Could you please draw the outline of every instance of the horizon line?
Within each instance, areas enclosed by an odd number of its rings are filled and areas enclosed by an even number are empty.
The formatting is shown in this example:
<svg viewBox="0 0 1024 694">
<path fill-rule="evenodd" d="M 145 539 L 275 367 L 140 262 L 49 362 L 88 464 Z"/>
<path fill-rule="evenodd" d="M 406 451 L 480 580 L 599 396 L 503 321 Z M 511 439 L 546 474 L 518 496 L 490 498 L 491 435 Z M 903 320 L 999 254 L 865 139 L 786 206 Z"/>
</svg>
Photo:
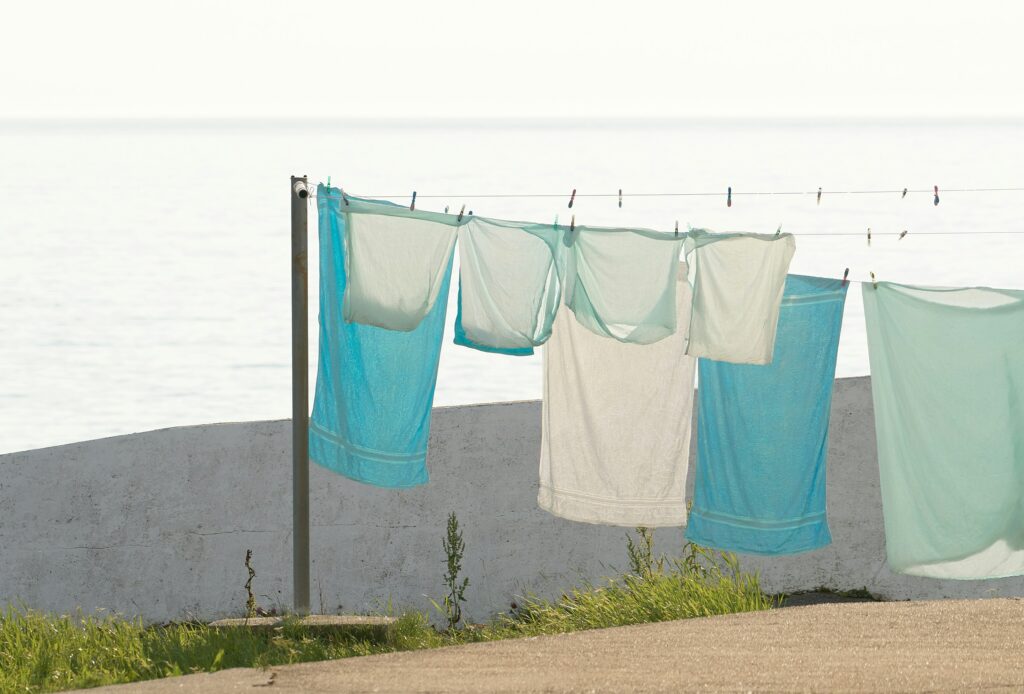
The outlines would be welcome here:
<svg viewBox="0 0 1024 694">
<path fill-rule="evenodd" d="M 971 116 L 889 116 L 885 115 L 869 116 L 662 116 L 515 116 L 422 116 L 418 117 L 400 116 L 164 116 L 97 116 L 75 117 L 51 116 L 29 117 L 0 117 L 0 127 L 151 126 L 226 126 L 254 127 L 299 125 L 309 127 L 345 125 L 351 127 L 429 127 L 471 125 L 515 127 L 590 127 L 632 125 L 663 127 L 677 126 L 770 124 L 775 125 L 922 125 L 993 124 L 1024 125 L 1024 114 L 1012 116 L 975 115 Z"/>
</svg>

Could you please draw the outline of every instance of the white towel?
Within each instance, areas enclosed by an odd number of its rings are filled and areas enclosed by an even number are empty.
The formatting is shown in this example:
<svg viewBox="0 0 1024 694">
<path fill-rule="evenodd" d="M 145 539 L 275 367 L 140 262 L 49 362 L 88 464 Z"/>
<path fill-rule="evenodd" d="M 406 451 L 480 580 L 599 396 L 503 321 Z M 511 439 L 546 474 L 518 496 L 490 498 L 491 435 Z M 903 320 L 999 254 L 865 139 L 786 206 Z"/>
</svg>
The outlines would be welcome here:
<svg viewBox="0 0 1024 694">
<path fill-rule="evenodd" d="M 696 360 L 685 355 L 691 298 L 685 263 L 681 263 L 677 281 L 676 304 L 679 330 L 652 345 L 629 344 L 595 334 L 579 323 L 571 311 L 559 311 L 544 356 L 545 368 L 539 506 L 555 515 L 576 521 L 633 527 L 681 526 L 686 523 L 685 486 L 688 462 Z"/>
<path fill-rule="evenodd" d="M 701 231 L 694 232 L 697 246 L 687 258 L 693 266 L 693 303 L 690 323 L 688 355 L 727 362 L 755 364 L 771 364 L 780 309 L 788 269 L 795 251 L 795 238 L 790 234 L 776 235 L 742 234 L 711 234 Z"/>
</svg>

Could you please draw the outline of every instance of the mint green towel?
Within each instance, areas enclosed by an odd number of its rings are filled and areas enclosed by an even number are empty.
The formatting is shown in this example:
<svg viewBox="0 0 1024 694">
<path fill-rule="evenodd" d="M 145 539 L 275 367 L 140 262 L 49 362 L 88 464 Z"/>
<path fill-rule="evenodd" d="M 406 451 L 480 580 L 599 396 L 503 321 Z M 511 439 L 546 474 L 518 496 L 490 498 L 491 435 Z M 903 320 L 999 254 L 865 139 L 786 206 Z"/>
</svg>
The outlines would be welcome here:
<svg viewBox="0 0 1024 694">
<path fill-rule="evenodd" d="M 1024 292 L 985 288 L 938 289 L 882 283 L 863 285 L 888 561 L 895 572 L 940 578 L 975 579 L 1024 574 Z"/>
</svg>

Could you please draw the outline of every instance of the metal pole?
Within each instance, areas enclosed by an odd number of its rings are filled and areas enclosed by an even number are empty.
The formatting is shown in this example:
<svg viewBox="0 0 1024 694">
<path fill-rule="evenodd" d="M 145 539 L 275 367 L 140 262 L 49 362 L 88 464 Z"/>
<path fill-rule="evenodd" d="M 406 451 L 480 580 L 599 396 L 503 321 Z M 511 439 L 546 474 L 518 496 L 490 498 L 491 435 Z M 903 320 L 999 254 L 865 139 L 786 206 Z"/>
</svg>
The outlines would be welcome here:
<svg viewBox="0 0 1024 694">
<path fill-rule="evenodd" d="M 310 550 L 308 434 L 309 422 L 308 389 L 308 288 L 307 237 L 309 189 L 307 177 L 292 176 L 290 189 L 291 205 L 292 371 L 293 475 L 293 576 L 294 610 L 298 615 L 307 615 L 310 611 Z"/>
</svg>

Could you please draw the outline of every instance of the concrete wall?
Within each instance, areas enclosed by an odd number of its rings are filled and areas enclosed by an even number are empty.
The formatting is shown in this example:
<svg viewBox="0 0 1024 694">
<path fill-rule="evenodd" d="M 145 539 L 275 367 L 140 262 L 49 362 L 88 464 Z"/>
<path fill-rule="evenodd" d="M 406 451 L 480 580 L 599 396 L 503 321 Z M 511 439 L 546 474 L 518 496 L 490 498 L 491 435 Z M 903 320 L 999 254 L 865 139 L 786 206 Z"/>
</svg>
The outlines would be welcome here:
<svg viewBox="0 0 1024 694">
<path fill-rule="evenodd" d="M 56 611 L 103 608 L 156 621 L 236 615 L 244 611 L 245 550 L 252 548 L 257 576 L 253 585 L 263 606 L 287 607 L 291 602 L 290 422 L 274 421 L 182 427 L 0 456 L 0 604 L 18 600 L 33 608 Z M 313 608 L 324 612 L 377 610 L 387 605 L 429 609 L 428 597 L 441 598 L 444 555 L 441 542 L 449 510 L 459 514 L 467 547 L 465 571 L 470 579 L 467 615 L 476 620 L 507 608 L 516 595 L 528 590 L 549 597 L 585 579 L 596 580 L 626 565 L 624 530 L 563 521 L 538 510 L 535 502 L 540 429 L 540 404 L 525 402 L 436 409 L 434 413 L 429 459 L 432 483 L 416 490 L 388 491 L 359 484 L 312 466 Z M 862 588 L 892 599 L 1024 595 L 1024 578 L 959 582 L 893 575 L 886 566 L 869 378 L 838 380 L 833 405 L 828 477 L 829 520 L 835 543 L 826 549 L 789 558 L 741 557 L 744 568 L 758 570 L 768 591 L 791 591 L 826 586 L 839 589 Z M 658 530 L 660 549 L 671 550 L 681 545 L 681 529 Z"/>
</svg>

